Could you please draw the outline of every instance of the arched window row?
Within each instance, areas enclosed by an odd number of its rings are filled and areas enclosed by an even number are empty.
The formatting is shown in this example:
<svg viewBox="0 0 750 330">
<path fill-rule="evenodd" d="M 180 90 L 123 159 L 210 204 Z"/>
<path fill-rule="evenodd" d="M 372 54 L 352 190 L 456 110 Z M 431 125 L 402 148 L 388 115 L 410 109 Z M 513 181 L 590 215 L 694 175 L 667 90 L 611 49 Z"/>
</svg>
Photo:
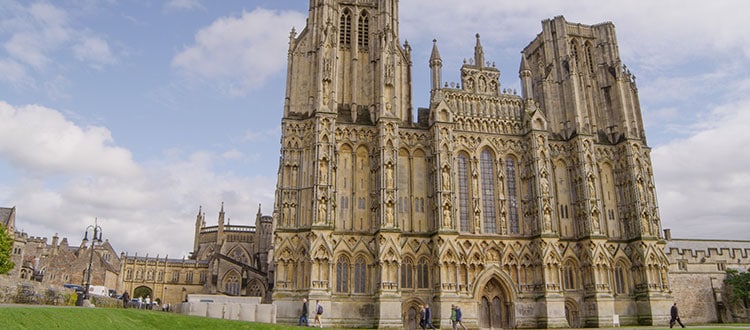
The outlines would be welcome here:
<svg viewBox="0 0 750 330">
<path fill-rule="evenodd" d="M 357 257 L 353 263 L 351 263 L 349 257 L 344 255 L 339 256 L 335 264 L 336 280 L 336 284 L 335 288 L 337 293 L 352 293 L 359 294 L 368 292 L 368 269 L 366 259 L 361 256 Z"/>
<path fill-rule="evenodd" d="M 350 47 L 352 44 L 352 20 L 353 14 L 347 7 L 340 16 L 339 27 L 339 44 L 343 47 Z M 366 51 L 369 46 L 370 18 L 367 11 L 362 11 L 357 20 L 357 44 L 362 51 Z"/>
<path fill-rule="evenodd" d="M 405 258 L 400 265 L 401 271 L 400 270 L 401 278 L 401 289 L 426 289 L 430 288 L 430 268 L 428 258 L 422 258 L 415 264 L 411 258 Z"/>
</svg>

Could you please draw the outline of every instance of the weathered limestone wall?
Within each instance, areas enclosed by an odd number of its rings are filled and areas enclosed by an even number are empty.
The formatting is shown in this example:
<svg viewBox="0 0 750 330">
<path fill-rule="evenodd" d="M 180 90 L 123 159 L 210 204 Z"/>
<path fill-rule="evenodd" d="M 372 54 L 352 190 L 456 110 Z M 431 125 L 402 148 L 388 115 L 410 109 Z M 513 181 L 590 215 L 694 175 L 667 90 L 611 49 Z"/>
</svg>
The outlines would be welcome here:
<svg viewBox="0 0 750 330">
<path fill-rule="evenodd" d="M 711 282 L 711 277 L 706 274 L 682 272 L 671 272 L 669 278 L 675 301 L 679 309 L 682 322 L 697 323 L 718 322 L 715 297 Z M 718 283 L 722 283 L 722 281 L 714 281 L 714 286 Z"/>
<path fill-rule="evenodd" d="M 268 323 L 276 323 L 276 306 L 271 304 L 261 304 L 261 297 L 233 297 L 214 295 L 188 295 L 187 302 L 175 305 L 173 310 L 177 313 L 196 316 L 253 322 Z"/>
</svg>

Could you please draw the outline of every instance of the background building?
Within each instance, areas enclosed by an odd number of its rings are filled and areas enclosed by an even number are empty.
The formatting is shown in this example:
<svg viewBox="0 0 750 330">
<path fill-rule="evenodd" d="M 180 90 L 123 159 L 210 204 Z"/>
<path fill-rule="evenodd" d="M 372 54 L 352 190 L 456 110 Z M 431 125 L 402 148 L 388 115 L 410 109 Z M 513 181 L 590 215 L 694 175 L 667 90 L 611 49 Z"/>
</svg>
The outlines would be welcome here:
<svg viewBox="0 0 750 330">
<path fill-rule="evenodd" d="M 268 257 L 272 235 L 272 216 L 262 216 L 260 206 L 255 220 L 256 226 L 238 225 L 231 225 L 226 218 L 222 202 L 217 225 L 206 226 L 205 215 L 200 208 L 196 217 L 193 250 L 189 259 L 173 259 L 147 256 L 143 257 L 122 255 L 121 278 L 121 290 L 127 290 L 133 297 L 147 294 L 163 303 L 176 303 L 184 301 L 188 294 L 199 293 L 224 294 L 234 296 L 262 296 L 266 302 L 270 302 L 272 283 L 269 276 L 273 273 L 273 268 L 269 266 Z"/>
<path fill-rule="evenodd" d="M 289 43 L 287 89 L 282 121 L 281 156 L 274 213 L 276 221 L 274 302 L 279 306 L 279 322 L 296 322 L 301 298 L 323 301 L 330 324 L 350 327 L 415 328 L 420 304 L 430 303 L 436 322 L 446 326 L 452 303 L 462 306 L 466 324 L 485 328 L 611 326 L 617 314 L 621 324 L 665 324 L 672 298 L 649 153 L 642 122 L 635 79 L 620 60 L 613 23 L 590 25 L 567 23 L 562 16 L 542 22 L 542 31 L 523 51 L 520 63 L 521 95 L 499 85 L 500 70 L 485 56 L 478 34 L 472 58 L 463 62 L 459 84 L 442 81 L 442 61 L 436 42 L 429 60 L 432 83 L 429 109 L 412 109 L 411 47 L 399 40 L 398 0 L 311 1 L 307 26 L 298 34 L 292 30 Z"/>
</svg>

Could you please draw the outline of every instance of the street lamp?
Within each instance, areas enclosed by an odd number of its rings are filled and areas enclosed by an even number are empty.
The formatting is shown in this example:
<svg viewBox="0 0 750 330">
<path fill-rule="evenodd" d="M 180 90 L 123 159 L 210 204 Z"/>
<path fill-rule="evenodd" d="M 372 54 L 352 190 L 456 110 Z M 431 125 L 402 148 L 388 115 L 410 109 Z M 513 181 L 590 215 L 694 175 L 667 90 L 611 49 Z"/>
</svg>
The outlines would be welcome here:
<svg viewBox="0 0 750 330">
<path fill-rule="evenodd" d="M 98 220 L 99 219 L 95 218 L 95 224 L 87 226 L 85 230 L 85 235 L 83 239 L 83 243 L 86 244 L 88 243 L 88 232 L 91 231 L 93 232 L 93 237 L 92 241 L 91 246 L 90 256 L 88 264 L 87 276 L 85 286 L 84 300 L 90 300 L 90 295 L 91 275 L 93 258 L 94 252 L 94 247 L 97 242 L 102 243 L 102 228 L 98 224 Z"/>
</svg>

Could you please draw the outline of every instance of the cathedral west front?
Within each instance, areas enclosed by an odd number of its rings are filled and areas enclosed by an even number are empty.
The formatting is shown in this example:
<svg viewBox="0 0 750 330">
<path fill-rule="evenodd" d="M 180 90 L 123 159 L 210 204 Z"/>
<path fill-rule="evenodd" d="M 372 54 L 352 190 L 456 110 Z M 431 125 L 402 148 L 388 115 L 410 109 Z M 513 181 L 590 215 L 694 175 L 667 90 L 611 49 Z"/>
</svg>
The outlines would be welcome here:
<svg viewBox="0 0 750 330">
<path fill-rule="evenodd" d="M 458 85 L 442 81 L 442 59 L 436 41 L 429 59 L 415 59 L 429 65 L 431 80 L 430 105 L 415 111 L 412 105 L 412 48 L 399 40 L 398 0 L 311 0 L 306 28 L 290 33 L 286 95 L 283 109 L 281 151 L 274 214 L 274 274 L 273 301 L 277 306 L 279 323 L 296 323 L 303 298 L 322 301 L 327 325 L 350 327 L 417 328 L 420 305 L 431 305 L 435 324 L 447 325 L 451 305 L 461 305 L 466 326 L 484 328 L 576 327 L 666 323 L 672 298 L 651 165 L 635 79 L 620 59 L 613 23 L 586 25 L 567 22 L 562 16 L 542 21 L 542 31 L 520 52 L 520 95 L 499 86 L 500 71 L 484 52 L 479 34 L 471 58 L 462 65 Z"/>
</svg>

